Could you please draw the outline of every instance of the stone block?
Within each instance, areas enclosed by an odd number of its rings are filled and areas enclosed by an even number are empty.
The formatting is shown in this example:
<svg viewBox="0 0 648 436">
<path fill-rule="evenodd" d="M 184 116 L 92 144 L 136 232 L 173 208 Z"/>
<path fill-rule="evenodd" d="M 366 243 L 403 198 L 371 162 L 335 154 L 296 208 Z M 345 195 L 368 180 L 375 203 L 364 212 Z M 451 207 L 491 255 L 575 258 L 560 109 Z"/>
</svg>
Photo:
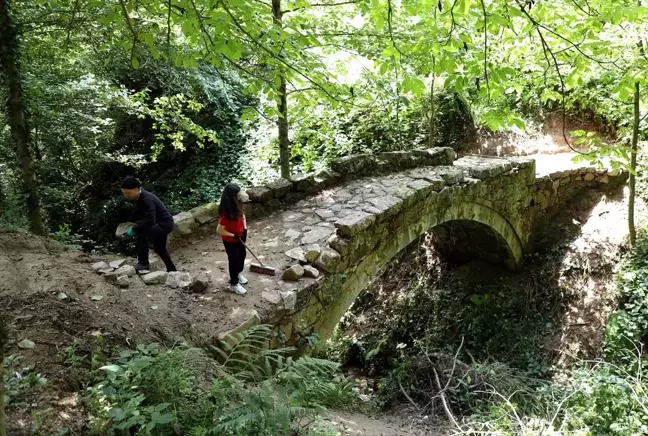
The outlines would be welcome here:
<svg viewBox="0 0 648 436">
<path fill-rule="evenodd" d="M 296 307 L 297 301 L 297 294 L 295 291 L 291 290 L 289 291 L 280 291 L 279 293 L 285 310 L 292 310 Z"/>
<path fill-rule="evenodd" d="M 324 209 L 318 209 L 316 210 L 315 211 L 316 215 L 323 219 L 331 218 L 335 216 L 335 214 L 332 210 Z"/>
<path fill-rule="evenodd" d="M 304 277 L 311 278 L 315 279 L 319 277 L 320 273 L 315 267 L 309 265 L 305 265 L 307 266 L 304 266 Z"/>
<path fill-rule="evenodd" d="M 297 281 L 304 276 L 304 268 L 300 265 L 293 265 L 284 271 L 282 276 L 282 280 L 287 281 Z"/>
<path fill-rule="evenodd" d="M 328 240 L 329 245 L 335 250 L 342 256 L 346 256 L 349 252 L 352 247 L 349 239 L 344 237 L 337 234 L 333 234 Z"/>
<path fill-rule="evenodd" d="M 343 175 L 359 175 L 367 173 L 376 166 L 376 160 L 372 155 L 366 154 L 357 154 L 339 158 L 334 160 L 331 165 L 331 168 L 336 172 Z"/>
<path fill-rule="evenodd" d="M 209 288 L 210 280 L 209 274 L 205 272 L 201 272 L 194 278 L 192 282 L 191 287 L 192 292 L 200 293 L 205 291 Z"/>
<path fill-rule="evenodd" d="M 116 283 L 119 276 L 114 272 L 116 271 L 110 271 L 112 272 L 105 273 L 103 276 L 105 280 L 111 283 Z"/>
<path fill-rule="evenodd" d="M 173 217 L 174 221 L 174 231 L 181 235 L 188 235 L 192 233 L 196 225 L 196 222 L 191 212 L 183 212 Z"/>
<path fill-rule="evenodd" d="M 267 184 L 266 187 L 272 191 L 272 198 L 281 198 L 285 196 L 285 195 L 292 190 L 293 184 L 288 180 L 281 178 L 277 179 L 272 182 Z"/>
<path fill-rule="evenodd" d="M 294 248 L 289 250 L 285 252 L 286 256 L 287 256 L 302 263 L 306 263 L 307 261 L 304 250 L 300 247 L 296 247 Z"/>
<path fill-rule="evenodd" d="M 334 224 L 340 234 L 351 237 L 373 224 L 376 220 L 376 216 L 362 211 L 355 211 L 355 212 L 337 220 Z"/>
<path fill-rule="evenodd" d="M 98 272 L 102 270 L 106 270 L 110 269 L 112 272 L 112 268 L 109 265 L 109 264 L 103 261 L 101 261 L 93 264 L 91 265 L 92 269 L 96 272 Z"/>
<path fill-rule="evenodd" d="M 129 222 L 125 222 L 127 223 L 123 223 L 119 224 L 115 232 L 115 236 L 119 238 L 121 238 L 125 237 L 127 232 L 133 227 L 135 226 L 135 223 Z"/>
<path fill-rule="evenodd" d="M 290 180 L 293 186 L 293 189 L 299 192 L 312 193 L 317 192 L 317 184 L 314 173 L 309 173 L 307 174 L 298 174 L 291 177 Z"/>
<path fill-rule="evenodd" d="M 245 331 L 257 325 L 261 324 L 261 318 L 256 310 L 252 310 L 247 313 L 247 319 L 242 324 L 235 328 L 226 332 L 222 332 L 218 334 L 218 338 L 220 341 L 224 341 L 231 345 L 236 344 L 234 343 L 238 342 L 237 334 Z"/>
<path fill-rule="evenodd" d="M 321 252 L 321 247 L 317 244 L 311 244 L 306 247 L 304 256 L 308 262 L 313 263 L 319 256 Z"/>
<path fill-rule="evenodd" d="M 188 289 L 192 284 L 192 279 L 189 273 L 177 271 L 172 272 L 168 272 L 165 283 L 169 287 L 175 289 Z"/>
<path fill-rule="evenodd" d="M 310 230 L 304 233 L 301 240 L 301 244 L 308 245 L 315 243 L 329 237 L 333 233 L 333 229 L 329 227 L 319 226 L 315 226 Z"/>
<path fill-rule="evenodd" d="M 416 192 L 414 189 L 409 187 L 405 185 L 397 185 L 386 188 L 387 192 L 395 197 L 400 199 L 404 201 L 404 205 L 407 205 L 412 198 Z"/>
<path fill-rule="evenodd" d="M 339 252 L 329 248 L 325 248 L 315 262 L 315 266 L 325 271 L 330 273 L 335 272 L 336 268 L 339 263 L 341 258 Z"/>
<path fill-rule="evenodd" d="M 317 185 L 316 186 L 317 190 L 315 191 L 329 187 L 335 184 L 341 177 L 339 173 L 325 169 L 315 173 L 314 179 Z"/>
<path fill-rule="evenodd" d="M 117 269 L 121 267 L 126 263 L 126 259 L 118 259 L 120 260 L 115 260 L 110 262 L 109 264 L 110 268 Z"/>
<path fill-rule="evenodd" d="M 445 155 L 445 159 L 436 164 L 439 165 L 444 164 L 451 165 L 453 161 L 457 159 L 457 154 L 455 150 L 450 147 L 442 147 L 437 149 L 442 150 L 444 150 L 443 151 Z"/>
<path fill-rule="evenodd" d="M 414 156 L 410 153 L 405 151 L 393 151 L 391 152 L 385 152 L 379 153 L 379 159 L 385 161 L 388 165 L 388 170 L 395 171 L 410 168 L 411 157 Z"/>
<path fill-rule="evenodd" d="M 509 161 L 505 159 L 489 158 L 481 158 L 470 156 L 466 156 L 454 162 L 454 166 L 462 168 L 467 171 L 470 176 L 477 179 L 489 179 L 505 173 L 509 171 L 513 168 L 513 164 Z"/>
<path fill-rule="evenodd" d="M 590 181 L 594 180 L 595 176 L 595 174 L 589 172 L 585 174 L 583 178 L 585 182 L 586 181 Z"/>
<path fill-rule="evenodd" d="M 167 272 L 159 271 L 155 271 L 157 272 L 152 272 L 141 276 L 142 280 L 147 285 L 161 285 L 165 283 L 167 278 Z"/>
<path fill-rule="evenodd" d="M 427 158 L 436 156 L 440 153 L 436 150 L 440 150 L 438 149 L 433 148 L 429 149 L 418 149 L 410 150 L 410 153 L 415 156 L 419 156 Z"/>
<path fill-rule="evenodd" d="M 265 186 L 259 186 L 248 189 L 248 194 L 251 201 L 259 202 L 263 202 L 268 200 L 273 197 L 273 191 Z"/>
<path fill-rule="evenodd" d="M 403 204 L 403 200 L 400 199 L 391 195 L 384 195 L 384 196 L 367 199 L 367 203 L 368 203 L 374 208 L 378 210 L 381 214 L 392 215 L 398 213 L 402 208 Z"/>
<path fill-rule="evenodd" d="M 195 208 L 190 211 L 194 219 L 198 224 L 203 225 L 214 221 L 219 217 L 218 211 L 219 203 L 208 203 L 203 205 L 202 205 Z"/>
<path fill-rule="evenodd" d="M 130 265 L 125 265 L 114 271 L 114 273 L 117 277 L 126 275 L 126 276 L 130 277 L 135 276 L 136 272 L 134 267 Z"/>
<path fill-rule="evenodd" d="M 268 302 L 269 303 L 275 305 L 277 305 L 282 301 L 281 296 L 278 292 L 272 291 L 263 291 L 261 296 L 263 300 Z"/>
<path fill-rule="evenodd" d="M 434 174 L 440 177 L 444 180 L 446 184 L 451 185 L 460 183 L 464 180 L 464 176 L 463 169 L 458 167 L 448 166 L 440 166 L 433 169 L 433 174 Z"/>
</svg>

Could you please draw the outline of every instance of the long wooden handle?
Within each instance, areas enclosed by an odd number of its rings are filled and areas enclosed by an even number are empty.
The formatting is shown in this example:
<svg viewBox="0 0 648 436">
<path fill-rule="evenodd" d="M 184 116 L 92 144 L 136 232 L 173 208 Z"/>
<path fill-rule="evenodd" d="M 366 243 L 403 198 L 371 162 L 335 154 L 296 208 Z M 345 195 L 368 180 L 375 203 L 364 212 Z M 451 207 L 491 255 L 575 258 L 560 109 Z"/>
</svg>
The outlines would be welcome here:
<svg viewBox="0 0 648 436">
<path fill-rule="evenodd" d="M 244 246 L 253 256 L 259 263 L 261 266 L 265 267 L 265 266 L 258 258 L 252 250 L 244 243 L 242 239 L 239 239 L 239 242 L 244 245 Z"/>
</svg>

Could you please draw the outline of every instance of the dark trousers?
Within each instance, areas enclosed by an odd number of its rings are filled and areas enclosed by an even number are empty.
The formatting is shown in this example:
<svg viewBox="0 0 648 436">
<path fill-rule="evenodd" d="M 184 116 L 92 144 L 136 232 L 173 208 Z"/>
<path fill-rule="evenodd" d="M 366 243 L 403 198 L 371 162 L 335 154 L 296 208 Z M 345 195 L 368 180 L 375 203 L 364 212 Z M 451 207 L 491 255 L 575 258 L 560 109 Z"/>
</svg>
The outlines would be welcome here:
<svg viewBox="0 0 648 436">
<path fill-rule="evenodd" d="M 243 271 L 246 257 L 246 248 L 239 242 L 229 242 L 222 240 L 228 257 L 230 280 L 230 285 L 235 285 L 239 283 L 238 275 Z M 244 242 L 246 241 L 247 231 L 246 229 L 242 238 Z"/>
<path fill-rule="evenodd" d="M 167 239 L 168 235 L 173 229 L 173 223 L 168 223 L 162 222 L 154 225 L 147 229 L 138 230 L 136 244 L 138 256 L 138 263 L 145 265 L 149 265 L 148 250 L 149 252 L 149 243 L 152 244 L 154 251 L 158 254 L 165 265 L 168 272 L 176 271 L 176 268 L 172 261 L 169 253 L 167 249 Z"/>
</svg>

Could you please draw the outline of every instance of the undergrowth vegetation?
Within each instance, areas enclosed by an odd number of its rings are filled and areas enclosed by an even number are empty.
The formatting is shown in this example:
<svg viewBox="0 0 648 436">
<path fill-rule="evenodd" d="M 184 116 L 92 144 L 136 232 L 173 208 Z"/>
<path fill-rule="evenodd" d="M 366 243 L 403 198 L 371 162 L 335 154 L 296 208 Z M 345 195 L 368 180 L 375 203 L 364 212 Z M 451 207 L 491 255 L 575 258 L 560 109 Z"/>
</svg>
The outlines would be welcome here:
<svg viewBox="0 0 648 436">
<path fill-rule="evenodd" d="M 34 393 L 37 388 L 47 383 L 47 379 L 40 374 L 33 372 L 23 360 L 21 356 L 12 355 L 5 358 L 2 370 L 2 375 L 4 379 L 4 404 L 14 407 L 24 406 L 23 402 L 27 399 L 28 394 Z"/>
<path fill-rule="evenodd" d="M 643 232 L 635 249 L 627 256 L 618 276 L 619 309 L 610 316 L 605 336 L 605 351 L 596 358 L 586 357 L 574 358 L 569 366 L 555 366 L 555 357 L 545 345 L 545 340 L 559 323 L 560 313 L 573 297 L 564 283 L 556 280 L 563 272 L 552 262 L 533 262 L 543 266 L 524 275 L 482 280 L 489 285 L 467 279 L 474 271 L 449 271 L 426 241 L 413 253 L 403 254 L 389 266 L 384 276 L 361 295 L 340 326 L 326 352 L 346 365 L 360 367 L 376 380 L 378 406 L 387 407 L 406 402 L 422 413 L 444 415 L 457 433 L 469 435 L 487 434 L 510 435 L 648 435 L 648 382 L 642 377 L 647 368 L 643 359 L 648 330 L 648 234 Z M 543 256 L 561 256 L 557 247 Z"/>
<path fill-rule="evenodd" d="M 82 356 L 74 346 L 66 351 L 66 360 L 71 367 L 88 367 L 85 375 L 88 379 L 84 397 L 88 418 L 88 433 L 99 435 L 166 435 L 171 434 L 196 435 L 299 435 L 312 434 L 319 415 L 329 407 L 346 407 L 356 402 L 352 385 L 343 378 L 336 363 L 325 360 L 307 357 L 296 359 L 288 356 L 292 349 L 271 350 L 267 348 L 272 333 L 271 326 L 261 325 L 224 339 L 220 348 L 203 349 L 182 345 L 167 350 L 156 344 L 140 345 L 134 350 L 123 350 L 113 359 L 104 360 L 99 367 L 96 351 L 90 356 Z"/>
</svg>

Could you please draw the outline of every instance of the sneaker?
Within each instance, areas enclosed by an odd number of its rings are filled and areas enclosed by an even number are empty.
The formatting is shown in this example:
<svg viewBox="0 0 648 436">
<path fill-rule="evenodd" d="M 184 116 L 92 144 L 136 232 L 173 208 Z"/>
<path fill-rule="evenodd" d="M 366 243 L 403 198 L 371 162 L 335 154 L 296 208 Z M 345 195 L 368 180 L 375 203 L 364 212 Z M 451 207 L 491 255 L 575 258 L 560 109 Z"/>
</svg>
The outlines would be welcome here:
<svg viewBox="0 0 648 436">
<path fill-rule="evenodd" d="M 248 283 L 249 282 L 248 279 L 241 274 L 238 275 L 239 283 L 243 285 L 244 285 Z"/>
<path fill-rule="evenodd" d="M 138 263 L 135 267 L 136 272 L 139 274 L 145 274 L 150 272 L 150 267 L 151 266 Z"/>
<path fill-rule="evenodd" d="M 239 295 L 243 295 L 246 294 L 247 290 L 240 285 L 242 284 L 237 284 L 235 285 L 231 285 L 230 288 L 232 291 L 233 292 Z"/>
</svg>

